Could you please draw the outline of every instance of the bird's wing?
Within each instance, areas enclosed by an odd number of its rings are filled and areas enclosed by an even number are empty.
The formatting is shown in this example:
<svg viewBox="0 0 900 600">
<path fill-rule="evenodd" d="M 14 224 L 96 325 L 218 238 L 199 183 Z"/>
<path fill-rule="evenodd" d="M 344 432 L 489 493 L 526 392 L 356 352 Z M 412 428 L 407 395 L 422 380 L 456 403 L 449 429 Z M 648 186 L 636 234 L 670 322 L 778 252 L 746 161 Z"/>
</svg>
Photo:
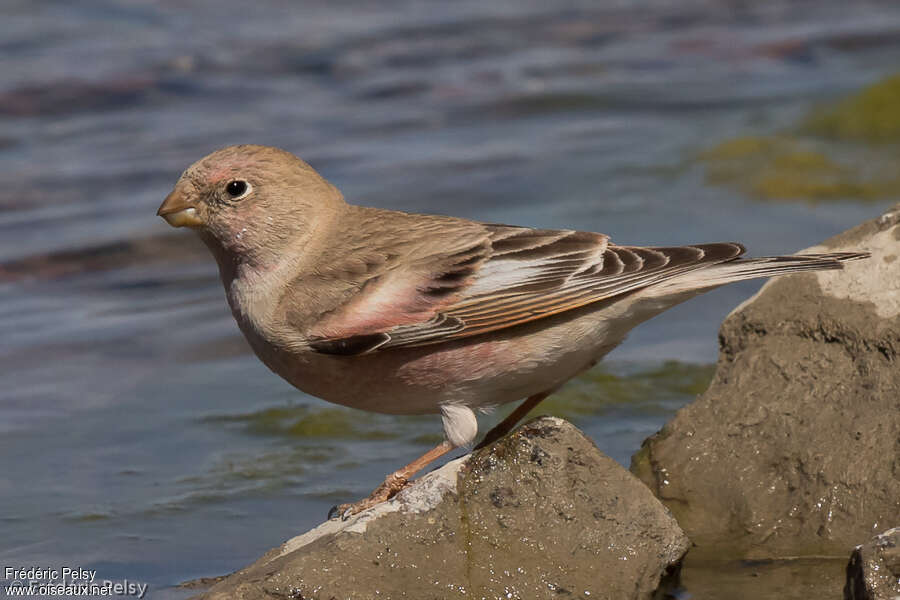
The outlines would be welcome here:
<svg viewBox="0 0 900 600">
<path fill-rule="evenodd" d="M 695 269 L 735 259 L 745 251 L 740 244 L 730 242 L 665 248 L 614 246 L 604 234 L 565 230 L 544 230 L 498 225 L 479 225 L 479 236 L 466 229 L 466 235 L 452 237 L 457 242 L 448 249 L 446 243 L 429 243 L 426 234 L 421 250 L 402 260 L 387 260 L 360 282 L 356 292 L 305 330 L 312 349 L 324 353 L 349 355 L 393 348 L 438 343 L 504 329 L 574 309 L 657 283 Z"/>
</svg>

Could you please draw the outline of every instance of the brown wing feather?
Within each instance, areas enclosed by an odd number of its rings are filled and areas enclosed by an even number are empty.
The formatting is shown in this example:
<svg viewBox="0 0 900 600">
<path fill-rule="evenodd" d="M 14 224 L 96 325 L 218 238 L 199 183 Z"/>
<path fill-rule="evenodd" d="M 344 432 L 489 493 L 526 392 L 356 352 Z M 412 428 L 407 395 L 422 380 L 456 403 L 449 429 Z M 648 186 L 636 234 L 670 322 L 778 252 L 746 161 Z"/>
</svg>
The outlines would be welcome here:
<svg viewBox="0 0 900 600">
<path fill-rule="evenodd" d="M 418 325 L 399 327 L 387 333 L 392 338 L 383 344 L 384 348 L 434 343 L 467 337 L 507 328 L 575 309 L 616 296 L 621 295 L 696 269 L 734 259 L 744 252 L 742 245 L 729 243 L 667 248 L 609 247 L 603 254 L 603 262 L 610 266 L 608 270 L 599 265 L 597 269 L 573 270 L 564 282 L 555 284 L 552 288 L 522 290 L 523 286 L 518 286 L 488 295 L 467 298 L 444 309 L 442 313 L 453 320 L 449 322 L 436 320 Z"/>
<path fill-rule="evenodd" d="M 340 335 L 311 336 L 311 346 L 322 353 L 353 354 L 397 347 L 437 343 L 481 334 L 518 325 L 574 309 L 647 286 L 685 272 L 738 257 L 745 250 L 737 243 L 725 243 L 665 248 L 628 247 L 612 245 L 604 234 L 562 230 L 540 230 L 500 225 L 484 225 L 486 238 L 449 256 L 420 257 L 414 270 L 420 274 L 416 288 L 420 295 L 431 300 L 431 317 L 410 322 L 402 306 L 395 327 L 383 327 L 384 319 L 356 319 L 359 326 Z M 396 271 L 388 270 L 365 285 L 376 287 L 380 281 L 404 272 L 402 265 Z M 375 329 L 365 329 L 368 321 Z"/>
</svg>

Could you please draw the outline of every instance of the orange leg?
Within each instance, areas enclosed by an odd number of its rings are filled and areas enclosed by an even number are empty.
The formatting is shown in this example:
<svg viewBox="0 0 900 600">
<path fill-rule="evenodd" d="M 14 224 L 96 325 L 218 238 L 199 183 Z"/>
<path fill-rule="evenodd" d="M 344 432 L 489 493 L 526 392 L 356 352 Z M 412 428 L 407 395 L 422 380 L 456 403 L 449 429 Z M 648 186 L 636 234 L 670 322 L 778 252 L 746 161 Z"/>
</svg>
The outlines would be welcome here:
<svg viewBox="0 0 900 600">
<path fill-rule="evenodd" d="M 410 478 L 430 463 L 454 449 L 449 442 L 445 441 L 407 465 L 387 476 L 383 483 L 376 488 L 369 497 L 351 504 L 343 504 L 332 508 L 327 517 L 331 518 L 339 517 L 345 519 L 355 514 L 372 507 L 391 498 L 408 484 Z"/>
<path fill-rule="evenodd" d="M 487 433 L 481 443 L 476 446 L 477 450 L 492 443 L 509 433 L 522 418 L 542 401 L 550 395 L 550 392 L 543 392 L 530 396 L 525 400 L 509 415 Z"/>
<path fill-rule="evenodd" d="M 328 517 L 346 519 L 353 515 L 372 507 L 391 498 L 408 485 L 410 478 L 430 463 L 454 449 L 450 442 L 444 441 L 404 467 L 387 476 L 383 483 L 376 488 L 369 497 L 354 503 L 335 506 L 329 512 Z M 529 397 L 502 421 L 488 432 L 483 440 L 475 449 L 481 448 L 492 443 L 505 435 L 529 412 L 551 393 L 543 392 Z"/>
</svg>

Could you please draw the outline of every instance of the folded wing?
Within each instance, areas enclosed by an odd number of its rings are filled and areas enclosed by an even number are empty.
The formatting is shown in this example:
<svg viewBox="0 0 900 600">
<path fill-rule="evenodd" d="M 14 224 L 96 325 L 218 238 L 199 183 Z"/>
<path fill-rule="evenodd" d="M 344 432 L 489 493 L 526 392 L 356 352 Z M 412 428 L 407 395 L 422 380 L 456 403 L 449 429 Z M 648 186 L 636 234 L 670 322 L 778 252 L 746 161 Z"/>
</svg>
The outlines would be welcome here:
<svg viewBox="0 0 900 600">
<path fill-rule="evenodd" d="M 604 234 L 563 230 L 542 230 L 500 225 L 483 225 L 483 237 L 444 253 L 439 242 L 433 245 L 433 252 L 389 265 L 363 283 L 358 293 L 308 331 L 311 347 L 319 352 L 349 355 L 401 347 L 438 343 L 487 333 L 555 315 L 652 285 L 711 265 L 732 261 L 744 252 L 742 245 L 730 242 L 676 247 L 634 247 L 613 245 Z"/>
</svg>

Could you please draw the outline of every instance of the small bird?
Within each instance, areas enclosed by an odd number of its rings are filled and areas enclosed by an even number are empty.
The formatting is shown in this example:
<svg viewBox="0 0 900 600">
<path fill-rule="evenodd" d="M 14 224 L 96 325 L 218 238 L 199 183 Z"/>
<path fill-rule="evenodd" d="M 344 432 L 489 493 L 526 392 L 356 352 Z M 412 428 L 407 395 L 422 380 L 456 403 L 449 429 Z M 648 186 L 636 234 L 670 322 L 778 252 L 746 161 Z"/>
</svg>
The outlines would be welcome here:
<svg viewBox="0 0 900 600">
<path fill-rule="evenodd" d="M 731 282 L 811 270 L 840 269 L 843 262 L 866 257 L 866 252 L 799 255 L 743 259 L 744 247 L 734 241 L 669 247 L 615 245 L 606 234 L 569 230 L 553 230 L 484 223 L 451 217 L 407 213 L 346 204 L 340 192 L 306 163 L 285 150 L 257 145 L 237 145 L 218 150 L 187 168 L 156 213 L 172 226 L 194 228 L 215 257 L 233 316 L 255 353 L 270 369 L 302 391 L 331 402 L 369 411 L 393 414 L 440 414 L 445 441 L 388 477 L 367 499 L 335 508 L 331 514 L 346 518 L 393 496 L 419 469 L 453 449 L 473 443 L 477 433 L 476 411 L 519 400 L 525 401 L 487 435 L 484 444 L 505 434 L 541 400 L 614 349 L 634 326 L 696 295 Z"/>
</svg>

